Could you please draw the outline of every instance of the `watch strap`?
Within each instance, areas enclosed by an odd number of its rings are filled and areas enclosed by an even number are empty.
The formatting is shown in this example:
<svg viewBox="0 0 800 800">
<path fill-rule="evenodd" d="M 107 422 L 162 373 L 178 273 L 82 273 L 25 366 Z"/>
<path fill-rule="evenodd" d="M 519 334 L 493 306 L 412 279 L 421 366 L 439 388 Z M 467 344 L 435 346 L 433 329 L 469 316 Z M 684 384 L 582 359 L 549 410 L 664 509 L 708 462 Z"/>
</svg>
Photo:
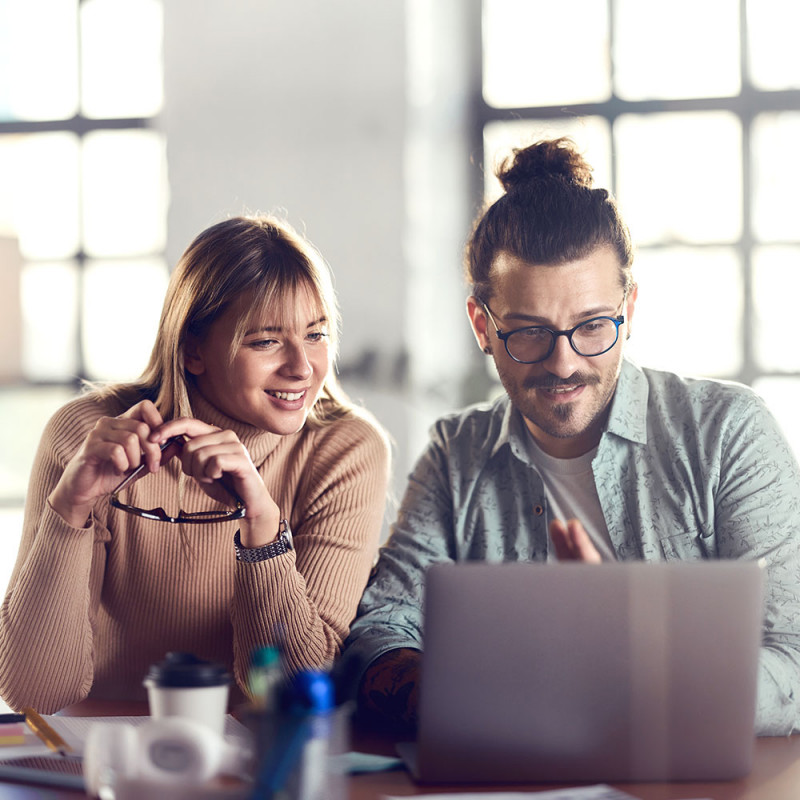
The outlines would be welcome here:
<svg viewBox="0 0 800 800">
<path fill-rule="evenodd" d="M 255 563 L 273 558 L 286 553 L 292 548 L 292 536 L 288 521 L 284 519 L 280 523 L 280 530 L 278 538 L 269 544 L 254 548 L 247 548 L 242 545 L 239 530 L 235 533 L 233 543 L 237 561 L 249 563 Z"/>
</svg>

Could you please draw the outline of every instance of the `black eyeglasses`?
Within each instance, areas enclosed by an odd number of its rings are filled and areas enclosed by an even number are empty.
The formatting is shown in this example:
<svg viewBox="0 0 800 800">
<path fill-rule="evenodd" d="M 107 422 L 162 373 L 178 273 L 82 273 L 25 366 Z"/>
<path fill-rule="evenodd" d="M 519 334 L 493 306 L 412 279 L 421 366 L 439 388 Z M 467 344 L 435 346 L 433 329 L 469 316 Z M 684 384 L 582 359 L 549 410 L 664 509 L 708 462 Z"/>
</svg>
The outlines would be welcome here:
<svg viewBox="0 0 800 800">
<path fill-rule="evenodd" d="M 244 504 L 226 485 L 226 489 L 232 496 L 236 507 L 230 511 L 213 511 L 185 512 L 180 508 L 176 517 L 168 515 L 164 509 L 160 507 L 153 509 L 142 509 L 122 502 L 118 496 L 123 489 L 136 480 L 147 467 L 145 462 L 132 472 L 111 492 L 109 501 L 112 506 L 128 513 L 147 519 L 171 523 L 200 524 L 216 523 L 239 519 L 245 516 L 246 509 Z M 182 445 L 184 441 L 182 435 L 169 439 L 160 446 L 162 451 L 173 444 Z"/>
<path fill-rule="evenodd" d="M 574 352 L 585 357 L 593 357 L 601 355 L 613 348 L 618 340 L 620 326 L 625 320 L 623 315 L 593 317 L 568 330 L 554 330 L 545 326 L 529 326 L 506 332 L 500 330 L 487 303 L 482 304 L 495 329 L 497 337 L 503 341 L 508 355 L 518 363 L 533 364 L 546 360 L 553 353 L 558 336 L 566 336 Z M 619 309 L 623 308 L 627 292 L 623 296 Z"/>
</svg>

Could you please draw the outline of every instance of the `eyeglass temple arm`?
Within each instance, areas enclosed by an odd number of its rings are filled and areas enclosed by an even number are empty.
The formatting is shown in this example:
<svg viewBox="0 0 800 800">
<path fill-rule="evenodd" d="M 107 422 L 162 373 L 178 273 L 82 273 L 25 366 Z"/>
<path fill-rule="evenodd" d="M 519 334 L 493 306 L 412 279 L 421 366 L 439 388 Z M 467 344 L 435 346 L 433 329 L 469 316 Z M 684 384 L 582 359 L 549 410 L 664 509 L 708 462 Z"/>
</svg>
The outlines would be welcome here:
<svg viewBox="0 0 800 800">
<path fill-rule="evenodd" d="M 234 505 L 238 508 L 244 508 L 244 503 L 233 488 L 230 479 L 227 475 L 223 474 L 221 478 L 217 479 L 217 483 L 221 484 L 225 491 L 230 495 L 234 502 Z"/>
<path fill-rule="evenodd" d="M 117 499 L 118 494 L 131 483 L 135 482 L 143 471 L 147 469 L 147 465 L 143 462 L 142 464 L 125 477 L 122 481 L 110 494 L 112 499 L 116 500 L 120 506 L 125 506 Z M 228 477 L 224 475 L 216 482 L 220 483 L 233 500 L 233 505 L 239 509 L 245 509 L 244 503 L 233 488 Z M 169 439 L 160 446 L 161 453 L 172 444 L 181 444 L 185 441 L 182 435 Z M 172 519 L 161 509 L 154 509 L 148 511 L 155 518 L 162 519 L 162 521 L 169 521 Z M 164 517 L 157 516 L 160 510 Z"/>
<path fill-rule="evenodd" d="M 146 462 L 142 462 L 139 466 L 130 473 L 112 490 L 111 494 L 116 495 L 130 484 L 136 481 L 147 468 Z M 170 446 L 174 444 L 178 445 L 182 445 L 185 440 L 183 436 L 176 436 L 169 439 L 160 445 L 160 450 L 162 453 Z"/>
</svg>

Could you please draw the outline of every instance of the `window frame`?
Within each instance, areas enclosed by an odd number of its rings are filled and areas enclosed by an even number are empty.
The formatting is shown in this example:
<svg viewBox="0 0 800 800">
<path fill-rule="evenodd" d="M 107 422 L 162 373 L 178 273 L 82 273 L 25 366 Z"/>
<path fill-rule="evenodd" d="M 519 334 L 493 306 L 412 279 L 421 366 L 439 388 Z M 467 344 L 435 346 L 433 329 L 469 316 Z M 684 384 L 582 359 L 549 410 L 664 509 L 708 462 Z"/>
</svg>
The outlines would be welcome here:
<svg viewBox="0 0 800 800">
<path fill-rule="evenodd" d="M 754 297 L 753 252 L 760 246 L 771 245 L 800 246 L 800 237 L 787 241 L 757 240 L 753 232 L 752 164 L 751 153 L 752 130 L 755 121 L 761 114 L 779 112 L 798 112 L 800 108 L 800 90 L 764 90 L 756 88 L 749 79 L 746 0 L 739 0 L 738 7 L 740 37 L 739 41 L 741 82 L 738 94 L 720 97 L 647 100 L 627 100 L 615 95 L 614 88 L 613 59 L 611 65 L 611 94 L 605 101 L 542 106 L 492 107 L 484 100 L 481 76 L 475 89 L 475 125 L 470 135 L 472 152 L 482 154 L 471 177 L 477 198 L 483 198 L 483 132 L 486 125 L 493 122 L 562 120 L 566 117 L 600 117 L 608 123 L 610 132 L 610 192 L 616 193 L 616 178 L 619 155 L 615 138 L 615 124 L 622 115 L 649 115 L 659 113 L 726 111 L 737 117 L 741 124 L 742 135 L 741 164 L 742 184 L 741 235 L 725 244 L 739 252 L 742 273 L 743 305 L 740 341 L 741 365 L 737 371 L 722 377 L 748 384 L 765 377 L 800 377 L 800 371 L 771 369 L 759 364 L 755 351 L 755 328 L 757 321 Z M 720 247 L 719 242 L 671 242 L 648 243 L 644 249 L 657 250 L 684 244 L 693 248 Z M 482 32 L 483 0 L 474 0 L 468 4 L 466 13 L 474 15 L 470 29 Z M 607 0 L 609 47 L 613 50 L 616 27 L 614 1 Z M 482 39 L 478 38 L 473 45 L 483 58 Z"/>
<path fill-rule="evenodd" d="M 55 132 L 70 133 L 78 137 L 80 150 L 86 136 L 99 131 L 108 131 L 154 129 L 156 117 L 90 118 L 81 114 L 81 80 L 83 65 L 79 55 L 77 66 L 78 88 L 78 113 L 69 118 L 28 121 L 22 120 L 0 120 L 0 138 L 9 135 L 30 135 Z M 77 389 L 89 379 L 83 345 L 84 323 L 84 308 L 83 293 L 78 291 L 77 296 L 75 340 L 73 344 L 76 360 L 76 373 L 72 380 L 45 379 L 32 379 L 22 376 L 15 386 L 73 386 Z M 82 231 L 78 230 L 79 247 L 75 252 L 65 257 L 76 264 L 80 288 L 87 264 L 97 258 L 86 254 L 84 249 Z M 80 49 L 80 13 L 83 0 L 74 0 L 75 23 L 79 32 L 78 46 Z M 83 198 L 82 175 L 79 174 L 76 201 L 81 209 Z M 147 254 L 150 257 L 165 257 L 165 250 Z M 32 262 L 26 259 L 23 264 Z"/>
</svg>

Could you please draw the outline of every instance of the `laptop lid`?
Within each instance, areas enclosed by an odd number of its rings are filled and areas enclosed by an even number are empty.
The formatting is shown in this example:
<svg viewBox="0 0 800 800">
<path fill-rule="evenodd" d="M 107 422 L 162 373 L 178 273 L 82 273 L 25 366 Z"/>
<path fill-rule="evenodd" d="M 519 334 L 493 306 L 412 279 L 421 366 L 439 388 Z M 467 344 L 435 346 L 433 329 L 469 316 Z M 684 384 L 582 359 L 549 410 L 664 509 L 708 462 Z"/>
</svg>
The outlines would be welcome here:
<svg viewBox="0 0 800 800">
<path fill-rule="evenodd" d="M 435 565 L 426 575 L 425 644 L 420 691 L 420 721 L 415 768 L 418 779 L 434 782 L 467 782 L 723 780 L 748 774 L 752 760 L 758 663 L 763 611 L 761 567 L 751 561 L 709 561 L 678 563 L 629 562 L 609 564 L 464 563 Z"/>
</svg>

